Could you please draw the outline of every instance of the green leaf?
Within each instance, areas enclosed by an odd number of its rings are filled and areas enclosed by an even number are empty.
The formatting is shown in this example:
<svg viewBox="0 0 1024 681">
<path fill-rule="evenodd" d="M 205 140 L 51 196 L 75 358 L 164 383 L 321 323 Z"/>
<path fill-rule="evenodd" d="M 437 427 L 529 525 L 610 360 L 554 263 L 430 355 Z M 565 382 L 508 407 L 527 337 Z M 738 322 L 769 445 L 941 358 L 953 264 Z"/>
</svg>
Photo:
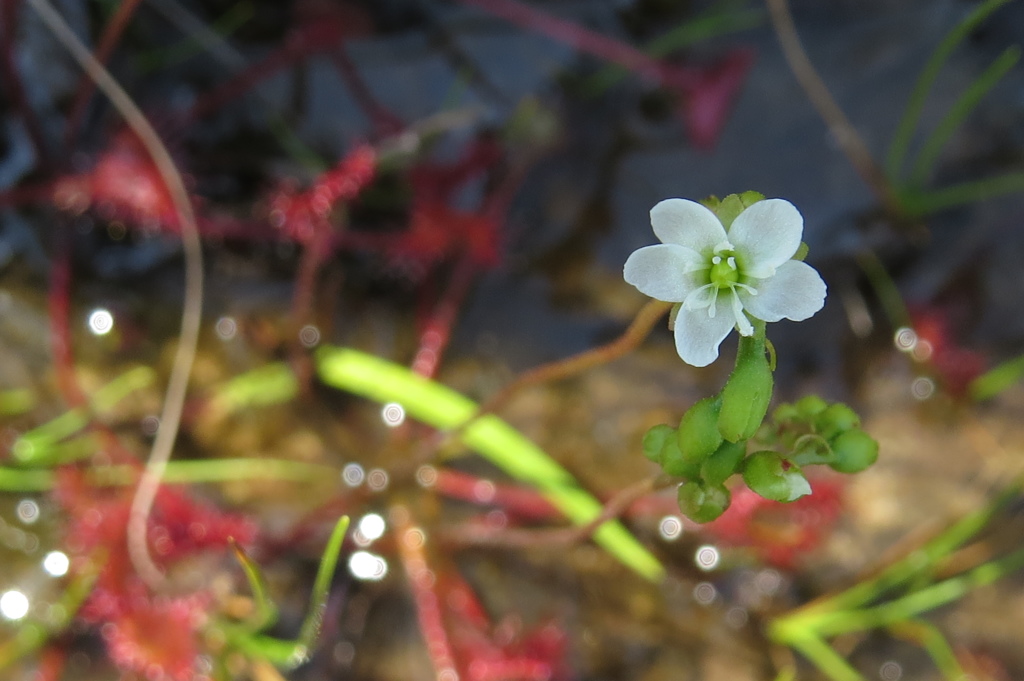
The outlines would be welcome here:
<svg viewBox="0 0 1024 681">
<path fill-rule="evenodd" d="M 399 402 L 409 416 L 440 430 L 456 429 L 472 420 L 461 432 L 462 441 L 513 477 L 537 487 L 551 503 L 576 524 L 585 525 L 601 514 L 603 507 L 599 501 L 578 486 L 570 474 L 538 447 L 500 418 L 491 414 L 476 418 L 477 405 L 463 396 L 404 367 L 353 349 L 321 346 L 316 354 L 318 376 L 327 384 L 381 403 Z M 594 532 L 594 541 L 639 574 L 653 581 L 661 580 L 665 570 L 658 560 L 617 521 L 607 521 Z"/>
<path fill-rule="evenodd" d="M 778 453 L 770 451 L 760 451 L 746 458 L 743 471 L 743 478 L 750 489 L 761 496 L 774 501 L 790 502 L 811 493 L 810 485 L 797 466 L 784 461 Z"/>
</svg>

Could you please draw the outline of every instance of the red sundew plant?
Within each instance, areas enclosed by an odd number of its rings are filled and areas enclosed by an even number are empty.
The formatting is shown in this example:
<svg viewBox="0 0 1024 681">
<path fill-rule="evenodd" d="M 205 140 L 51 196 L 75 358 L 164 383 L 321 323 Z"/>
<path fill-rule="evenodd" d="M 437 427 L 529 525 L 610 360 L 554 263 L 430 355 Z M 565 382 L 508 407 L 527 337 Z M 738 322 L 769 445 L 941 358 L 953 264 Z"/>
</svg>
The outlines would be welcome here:
<svg viewBox="0 0 1024 681">
<path fill-rule="evenodd" d="M 84 470 L 68 468 L 58 470 L 54 497 L 69 515 L 65 543 L 76 571 L 88 570 L 98 555 L 101 562 L 92 590 L 76 616 L 101 631 L 111 659 L 120 668 L 180 681 L 193 679 L 198 651 L 197 633 L 214 604 L 213 595 L 202 588 L 180 596 L 155 595 L 135 573 L 129 557 L 125 532 L 132 499 L 132 488 L 118 487 L 99 490 L 87 481 Z M 224 514 L 210 506 L 190 499 L 184 491 L 162 488 L 149 518 L 151 553 L 163 568 L 169 570 L 193 557 L 227 556 L 231 541 L 250 546 L 256 537 L 257 525 L 242 516 Z"/>
</svg>

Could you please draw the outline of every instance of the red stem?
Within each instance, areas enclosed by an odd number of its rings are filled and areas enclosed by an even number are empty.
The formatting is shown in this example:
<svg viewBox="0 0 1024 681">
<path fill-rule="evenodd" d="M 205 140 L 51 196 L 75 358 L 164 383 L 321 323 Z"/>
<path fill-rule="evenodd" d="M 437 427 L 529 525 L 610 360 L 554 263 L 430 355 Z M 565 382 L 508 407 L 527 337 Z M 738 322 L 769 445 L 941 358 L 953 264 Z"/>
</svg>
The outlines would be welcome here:
<svg viewBox="0 0 1024 681">
<path fill-rule="evenodd" d="M 426 538 L 425 533 L 411 524 L 408 508 L 399 506 L 393 508 L 390 516 L 396 531 L 398 554 L 409 581 L 416 609 L 418 623 L 432 663 L 437 681 L 453 681 L 459 678 L 451 645 L 444 624 L 440 599 L 435 589 L 438 579 L 427 563 L 424 545 Z"/>
<path fill-rule="evenodd" d="M 450 340 L 451 332 L 458 314 L 478 271 L 477 265 L 468 254 L 464 252 L 459 259 L 452 274 L 443 297 L 436 307 L 433 315 L 426 325 L 420 337 L 419 348 L 415 356 L 411 367 L 414 372 L 429 378 L 435 375 L 444 351 Z"/>
<path fill-rule="evenodd" d="M 50 321 L 50 340 L 58 389 L 70 406 L 76 407 L 86 404 L 86 399 L 75 377 L 73 351 L 69 321 L 70 307 L 70 286 L 72 270 L 69 237 L 65 232 L 58 237 L 57 253 L 54 258 L 51 275 L 51 282 L 48 294 L 48 309 Z"/>
<path fill-rule="evenodd" d="M 357 102 L 372 123 L 377 134 L 382 137 L 397 134 L 405 127 L 403 121 L 378 101 L 353 63 L 342 45 L 330 54 L 336 68 Z"/>
<path fill-rule="evenodd" d="M 465 4 L 472 5 L 524 28 L 540 33 L 604 60 L 615 63 L 647 79 L 686 90 L 697 87 L 699 83 L 698 73 L 694 70 L 670 66 L 650 57 L 632 46 L 592 31 L 572 22 L 551 15 L 514 0 L 460 0 Z"/>
<path fill-rule="evenodd" d="M 94 56 L 102 64 L 106 64 L 139 4 L 140 0 L 122 0 L 105 28 Z M 68 119 L 65 134 L 65 148 L 71 148 L 77 135 L 89 101 L 95 89 L 95 85 L 93 79 L 83 74 L 76 92 Z"/>
</svg>

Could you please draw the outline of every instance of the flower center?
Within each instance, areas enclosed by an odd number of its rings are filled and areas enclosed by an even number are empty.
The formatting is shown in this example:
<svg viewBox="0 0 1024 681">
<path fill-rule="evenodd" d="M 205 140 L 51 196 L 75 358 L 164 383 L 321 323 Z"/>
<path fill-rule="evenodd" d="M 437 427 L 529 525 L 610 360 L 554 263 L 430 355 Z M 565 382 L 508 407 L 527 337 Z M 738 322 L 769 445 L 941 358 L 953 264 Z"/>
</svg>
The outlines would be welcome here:
<svg viewBox="0 0 1024 681">
<path fill-rule="evenodd" d="M 735 257 L 731 251 L 726 251 L 721 254 L 716 253 L 712 258 L 709 273 L 709 281 L 717 288 L 732 288 L 739 282 L 739 274 Z"/>
</svg>

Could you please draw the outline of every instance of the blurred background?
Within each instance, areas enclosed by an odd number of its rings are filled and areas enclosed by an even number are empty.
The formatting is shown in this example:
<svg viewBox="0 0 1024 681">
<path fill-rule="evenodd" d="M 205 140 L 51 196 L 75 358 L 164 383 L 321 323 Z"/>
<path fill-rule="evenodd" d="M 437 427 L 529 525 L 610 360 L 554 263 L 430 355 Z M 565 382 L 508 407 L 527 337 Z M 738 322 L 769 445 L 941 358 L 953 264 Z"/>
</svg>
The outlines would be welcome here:
<svg viewBox="0 0 1024 681">
<path fill-rule="evenodd" d="M 202 329 L 175 460 L 292 462 L 321 472 L 185 479 L 157 504 L 155 523 L 171 541 L 160 560 L 200 575 L 201 586 L 163 600 L 149 596 L 124 555 L 125 491 L 93 484 L 96 469 L 143 462 L 155 434 L 184 304 L 181 226 L 163 179 L 141 144 L 27 2 L 0 5 L 0 458 L 0 616 L 0 665 L 12 679 L 218 678 L 373 679 L 775 679 L 788 662 L 765 635 L 764 622 L 823 593 L 844 588 L 990 500 L 1019 472 L 1024 329 L 1024 66 L 1024 2 L 744 0 L 292 0 L 54 0 L 54 7 L 142 109 L 167 147 L 194 203 L 205 264 Z M 619 338 L 646 300 L 620 277 L 628 253 L 654 242 L 647 211 L 662 198 L 721 196 L 748 190 L 790 200 L 804 216 L 809 259 L 830 286 L 825 309 L 808 322 L 769 327 L 778 354 L 777 401 L 813 393 L 852 404 L 882 448 L 879 463 L 864 474 L 815 479 L 815 495 L 793 507 L 754 503 L 724 523 L 702 528 L 680 517 L 671 489 L 642 497 L 624 513 L 628 528 L 666 565 L 667 578 L 649 584 L 588 542 L 502 542 L 501 529 L 564 524 L 537 494 L 460 448 L 431 449 L 433 430 L 326 386 L 309 356 L 323 344 L 358 347 L 484 402 L 524 371 Z M 679 361 L 663 322 L 635 352 L 568 379 L 521 389 L 499 412 L 603 501 L 658 471 L 639 451 L 642 434 L 723 385 L 736 343 L 729 338 L 717 365 L 697 371 Z M 234 647 L 221 624 L 254 606 L 226 537 L 236 537 L 263 571 L 281 614 L 270 634 L 295 637 L 333 520 L 344 512 L 363 530 L 345 543 L 312 660 L 290 672 Z M 1021 577 L 1012 575 L 932 614 L 964 670 L 977 680 L 1023 678 Z M 919 645 L 874 632 L 836 645 L 866 679 L 947 679 Z M 280 362 L 298 378 L 293 392 L 243 410 L 216 401 L 233 377 Z M 140 367 L 151 372 L 104 402 L 97 391 Z M 25 455 L 26 437 L 43 426 L 56 450 Z M 992 552 L 1020 542 L 1006 531 L 985 544 Z M 412 553 L 402 542 L 411 530 L 429 539 Z M 154 637 L 162 622 L 174 622 L 182 636 Z M 451 667 L 439 660 L 437 637 L 449 640 Z M 416 579 L 415 560 L 426 560 L 432 579 Z M 838 107 L 823 118 L 815 106 L 830 97 Z M 69 413 L 82 423 L 52 426 Z M 784 32 L 790 16 L 800 43 Z"/>
</svg>

